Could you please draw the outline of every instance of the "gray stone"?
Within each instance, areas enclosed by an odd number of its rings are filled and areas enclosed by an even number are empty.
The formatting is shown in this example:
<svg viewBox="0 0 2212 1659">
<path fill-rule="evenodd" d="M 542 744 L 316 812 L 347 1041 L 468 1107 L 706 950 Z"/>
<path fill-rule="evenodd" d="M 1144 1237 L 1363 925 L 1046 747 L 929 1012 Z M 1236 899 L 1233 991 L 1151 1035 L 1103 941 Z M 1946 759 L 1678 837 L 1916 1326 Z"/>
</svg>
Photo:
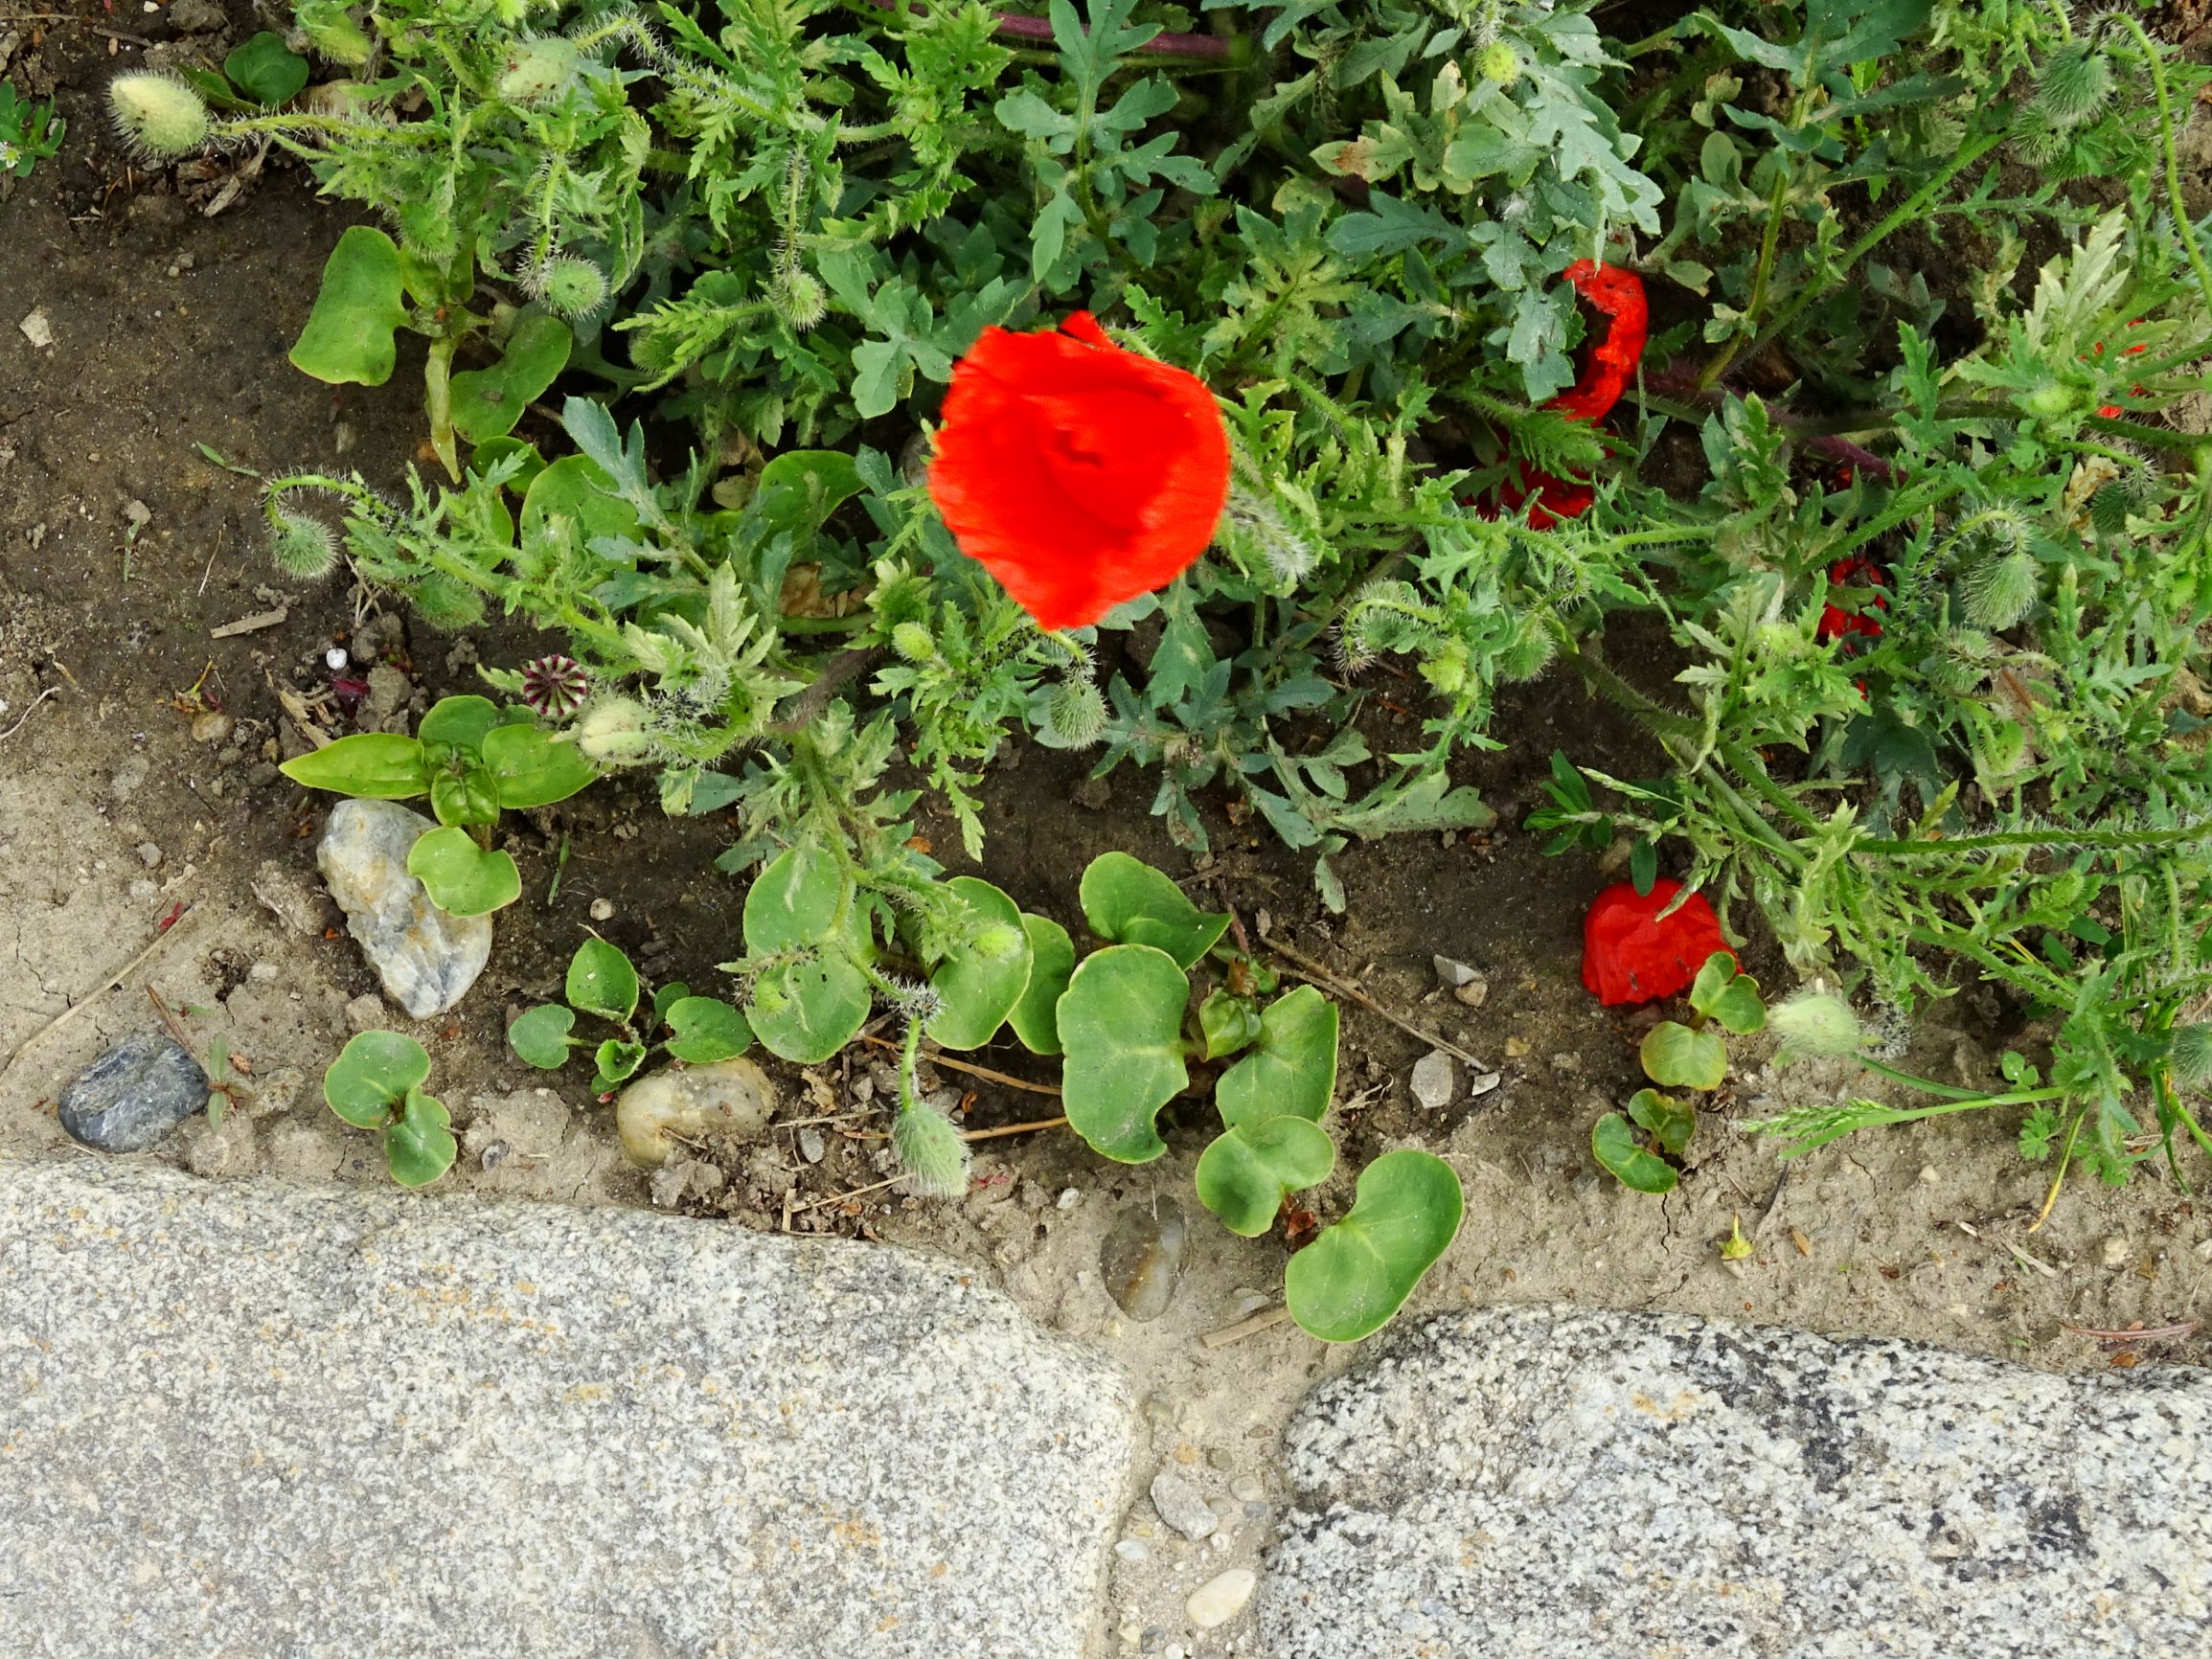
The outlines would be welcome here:
<svg viewBox="0 0 2212 1659">
<path fill-rule="evenodd" d="M 1455 1091 L 1456 1079 L 1452 1059 L 1440 1051 L 1431 1051 L 1415 1063 L 1411 1073 L 1410 1089 L 1418 1104 L 1428 1110 L 1438 1110 L 1450 1102 Z"/>
<path fill-rule="evenodd" d="M 1150 1485 L 1150 1495 L 1155 1511 L 1166 1524 L 1193 1540 L 1202 1539 L 1215 1532 L 1220 1520 L 1196 1484 L 1171 1470 L 1162 1470 Z"/>
<path fill-rule="evenodd" d="M 171 29 L 180 34 L 199 34 L 216 32 L 228 27 L 228 16 L 224 7 L 216 0 L 173 0 L 166 15 Z"/>
<path fill-rule="evenodd" d="M 1729 1659 L 2099 1659 L 2212 1654 L 2211 1373 L 2184 1368 L 2064 1377 L 1896 1341 L 1836 1342 L 1799 1332 L 1693 1318 L 1497 1307 L 1417 1326 L 1310 1397 L 1286 1435 L 1295 1502 L 1260 1590 L 1261 1648 L 1276 1659 L 1649 1659 L 1660 1653 Z"/>
<path fill-rule="evenodd" d="M 429 819 L 395 802 L 348 799 L 332 810 L 316 856 L 330 892 L 348 918 L 348 929 L 377 974 L 386 993 L 414 1019 L 424 1019 L 452 1008 L 473 984 L 488 960 L 493 937 L 490 917 L 460 918 L 439 910 L 405 863 L 415 841 L 436 825 Z"/>
<path fill-rule="evenodd" d="M 289 1659 L 439 1659 L 457 1654 L 548 1659 L 1079 1659 L 1093 1625 L 1133 1439 L 1126 1384 L 1110 1364 L 1038 1329 L 960 1265 L 883 1246 L 791 1238 L 635 1211 L 191 1179 L 162 1166 L 0 1165 L 0 1363 L 9 1399 L 0 1463 L 0 1653 L 113 1659 L 230 1654 Z"/>
<path fill-rule="evenodd" d="M 1179 1204 L 1173 1198 L 1163 1196 L 1136 1201 L 1122 1211 L 1101 1243 L 1101 1271 L 1105 1286 L 1124 1312 L 1140 1323 L 1154 1320 L 1167 1310 L 1175 1293 L 1187 1231 L 1186 1217 Z"/>
<path fill-rule="evenodd" d="M 200 1065 L 181 1045 L 164 1034 L 134 1034 L 113 1046 L 69 1085 L 57 1107 L 57 1121 L 67 1134 L 87 1147 L 109 1152 L 136 1152 L 159 1144 L 206 1104 L 210 1083 Z"/>
</svg>

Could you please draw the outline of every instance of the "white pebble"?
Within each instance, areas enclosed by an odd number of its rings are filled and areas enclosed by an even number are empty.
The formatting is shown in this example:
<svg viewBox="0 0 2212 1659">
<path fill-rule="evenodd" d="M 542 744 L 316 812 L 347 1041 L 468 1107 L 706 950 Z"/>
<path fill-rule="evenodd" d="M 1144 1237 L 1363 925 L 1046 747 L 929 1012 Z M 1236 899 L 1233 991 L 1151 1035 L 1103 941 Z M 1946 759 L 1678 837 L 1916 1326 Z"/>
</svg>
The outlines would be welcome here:
<svg viewBox="0 0 2212 1659">
<path fill-rule="evenodd" d="M 1411 1091 L 1418 1104 L 1428 1110 L 1440 1109 L 1450 1102 L 1455 1091 L 1455 1073 L 1451 1059 L 1440 1051 L 1432 1051 L 1414 1065 L 1410 1081 Z"/>
<path fill-rule="evenodd" d="M 1186 1611 L 1193 1625 L 1201 1629 L 1211 1629 L 1235 1617 L 1249 1602 L 1256 1588 L 1257 1577 L 1251 1568 L 1231 1568 L 1211 1579 L 1191 1594 L 1186 1604 Z"/>
<path fill-rule="evenodd" d="M 1070 1187 L 1060 1193 L 1057 1201 L 1057 1208 L 1063 1212 L 1072 1211 L 1080 1204 L 1082 1195 L 1079 1190 Z"/>
<path fill-rule="evenodd" d="M 326 651 L 324 659 L 328 669 L 333 671 L 341 670 L 348 667 L 351 659 L 346 648 L 333 646 Z"/>
<path fill-rule="evenodd" d="M 611 919 L 615 913 L 615 907 L 611 900 L 602 898 L 592 901 L 588 911 L 592 920 L 604 922 Z"/>
<path fill-rule="evenodd" d="M 1114 1547 L 1115 1553 L 1122 1560 L 1133 1563 L 1143 1562 L 1151 1558 L 1152 1552 L 1150 1546 L 1140 1539 L 1127 1537 L 1117 1541 Z"/>
</svg>

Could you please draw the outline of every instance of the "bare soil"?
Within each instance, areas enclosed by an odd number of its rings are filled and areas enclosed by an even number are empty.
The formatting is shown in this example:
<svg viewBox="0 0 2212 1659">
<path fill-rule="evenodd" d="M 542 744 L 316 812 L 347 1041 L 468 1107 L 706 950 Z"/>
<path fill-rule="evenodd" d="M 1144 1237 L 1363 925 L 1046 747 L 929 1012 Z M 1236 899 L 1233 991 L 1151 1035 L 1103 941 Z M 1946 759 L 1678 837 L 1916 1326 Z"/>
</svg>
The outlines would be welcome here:
<svg viewBox="0 0 2212 1659">
<path fill-rule="evenodd" d="M 140 51 L 68 24 L 5 21 L 23 0 L 0 0 L 0 68 L 34 93 L 57 86 L 73 127 L 64 156 L 0 196 L 0 1154 L 83 1157 L 54 1123 L 54 1098 L 106 1043 L 158 1022 L 150 987 L 203 1049 L 219 1033 L 245 1062 L 244 1107 L 217 1131 L 199 1120 L 150 1155 L 208 1175 L 382 1182 L 375 1148 L 322 1106 L 320 1072 L 361 1021 L 407 1030 L 330 913 L 281 918 L 254 890 L 313 891 L 312 845 L 326 807 L 274 772 L 292 744 L 277 692 L 328 693 L 327 649 L 368 646 L 390 670 L 371 717 L 402 721 L 439 694 L 476 689 L 475 662 L 518 663 L 540 647 L 508 629 L 442 636 L 346 586 L 282 580 L 262 555 L 253 482 L 203 455 L 265 471 L 340 464 L 399 489 L 420 439 L 418 361 L 379 390 L 324 388 L 285 363 L 344 216 L 279 161 L 217 216 L 206 217 L 163 177 L 131 172 L 99 129 L 98 86 Z M 1546 859 L 1519 830 L 1556 746 L 1633 775 L 1633 737 L 1557 679 L 1530 688 L 1496 724 L 1510 747 L 1464 765 L 1500 817 L 1494 833 L 1358 845 L 1338 858 L 1349 913 L 1323 911 L 1303 859 L 1215 810 L 1204 862 L 1172 848 L 1148 811 L 1152 782 L 1125 771 L 1083 790 L 1082 764 L 1034 749 L 1009 752 L 989 786 L 990 875 L 1023 904 L 1076 927 L 1075 878 L 1095 853 L 1121 847 L 1183 877 L 1201 903 L 1229 904 L 1391 1011 L 1483 1058 L 1501 1083 L 1427 1113 L 1407 1087 L 1425 1044 L 1360 1007 L 1347 1007 L 1337 1121 L 1347 1172 L 1399 1144 L 1448 1157 L 1467 1186 L 1467 1224 L 1415 1306 L 1561 1301 L 1695 1312 L 1917 1339 L 2055 1369 L 2203 1361 L 2204 1337 L 2113 1346 L 2081 1332 L 2167 1327 L 2202 1315 L 2212 1239 L 2200 1206 L 2155 1165 L 2120 1191 L 2071 1181 L 2039 1231 L 2045 1178 L 2014 1155 L 2015 1122 L 1978 1115 L 1865 1134 L 1788 1166 L 1730 1120 L 1861 1089 L 1843 1070 L 1767 1070 L 1755 1043 L 1701 1129 L 1680 1189 L 1662 1200 L 1631 1193 L 1592 1166 L 1590 1125 L 1635 1087 L 1643 1015 L 1602 1010 L 1578 982 L 1581 913 L 1608 876 L 1586 858 Z M 866 1049 L 808 1074 L 778 1066 L 781 1127 L 718 1158 L 724 1186 L 677 1202 L 743 1226 L 850 1234 L 950 1253 L 992 1276 L 1043 1322 L 1102 1345 L 1127 1366 L 1153 1427 L 1155 1456 L 1219 1494 L 1243 1474 L 1266 1484 L 1266 1509 L 1225 1527 L 1226 1548 L 1170 1537 L 1133 1493 L 1129 1530 L 1151 1553 L 1116 1565 L 1115 1631 L 1161 1629 L 1197 1655 L 1251 1650 L 1238 1624 L 1193 1642 L 1180 1600 L 1223 1565 L 1253 1562 L 1271 1534 L 1275 1430 L 1312 1380 L 1351 1359 L 1280 1323 L 1215 1347 L 1200 1339 L 1278 1304 L 1285 1244 L 1228 1236 L 1190 1197 L 1202 1113 L 1186 1110 L 1167 1158 L 1137 1170 L 1101 1162 L 1062 1129 L 983 1141 L 967 1200 L 925 1204 L 878 1187 L 887 1167 Z M 741 887 L 712 870 L 723 825 L 664 818 L 642 781 L 617 779 L 508 830 L 526 898 L 501 916 L 490 967 L 458 1011 L 419 1028 L 466 1148 L 445 1187 L 586 1203 L 650 1203 L 582 1073 L 535 1073 L 505 1048 L 506 1020 L 551 991 L 587 924 L 637 954 L 657 977 L 711 989 L 736 944 Z M 1101 1285 L 1099 1242 L 1117 1213 L 1167 1196 L 1192 1216 L 1179 1293 L 1159 1321 L 1129 1322 Z M 2041 1059 L 2035 1032 L 1966 995 L 1929 1011 L 1911 1057 L 1946 1081 L 1985 1082 L 2007 1044 Z M 945 1072 L 977 1127 L 1050 1116 L 1051 1099 Z M 1375 747 L 1402 746 L 1419 718 L 1419 688 L 1375 674 Z M 1483 969 L 1489 997 L 1473 1010 L 1438 989 L 1433 954 Z M 218 640 L 212 629 L 281 607 L 282 624 Z M 161 33 L 167 17 L 116 11 L 101 26 Z M 1717 1253 L 1735 1219 L 1756 1251 L 1733 1265 Z M 979 1062 L 1047 1079 L 1021 1053 L 990 1051 Z M 1348 1172 L 1319 1195 L 1323 1218 L 1350 1202 Z M 827 1139 L 819 1164 L 800 1154 L 800 1118 Z M 941 856 L 959 839 L 947 821 L 924 819 Z M 17 326 L 36 310 L 53 335 L 41 348 Z M 144 969 L 103 979 L 158 941 Z"/>
</svg>

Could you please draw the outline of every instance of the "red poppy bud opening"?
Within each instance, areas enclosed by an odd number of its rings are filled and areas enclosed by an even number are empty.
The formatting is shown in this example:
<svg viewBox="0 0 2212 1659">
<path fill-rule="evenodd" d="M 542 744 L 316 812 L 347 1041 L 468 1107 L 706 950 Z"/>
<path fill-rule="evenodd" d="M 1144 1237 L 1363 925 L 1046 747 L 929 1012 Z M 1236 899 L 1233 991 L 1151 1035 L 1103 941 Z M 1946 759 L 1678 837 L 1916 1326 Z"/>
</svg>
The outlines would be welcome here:
<svg viewBox="0 0 2212 1659">
<path fill-rule="evenodd" d="M 1195 375 L 1115 346 L 1088 313 L 1078 312 L 1059 331 L 1020 334 L 991 327 L 954 368 L 928 477 L 929 493 L 962 551 L 985 566 L 1045 630 L 1089 625 L 1121 603 L 1164 585 L 1196 561 L 1211 541 L 1228 494 L 1229 458 L 1226 432 L 1213 396 Z"/>
<path fill-rule="evenodd" d="M 1877 593 L 1869 606 L 1853 613 L 1832 602 L 1825 605 L 1816 627 L 1816 641 L 1827 643 L 1856 635 L 1871 639 L 1881 637 L 1883 627 L 1874 612 L 1887 609 L 1887 599 Z M 1828 575 L 1832 586 L 1870 585 L 1879 588 L 1886 586 L 1886 575 L 1874 560 L 1863 555 L 1854 555 L 1834 563 Z"/>
<path fill-rule="evenodd" d="M 1716 951 L 1736 955 L 1722 938 L 1714 912 L 1702 894 L 1692 894 L 1670 914 L 1661 916 L 1683 889 L 1680 881 L 1656 879 L 1649 894 L 1639 895 L 1631 882 L 1615 883 L 1598 896 L 1585 917 L 1582 982 L 1606 1005 L 1641 1004 L 1686 990 L 1706 960 Z"/>
</svg>

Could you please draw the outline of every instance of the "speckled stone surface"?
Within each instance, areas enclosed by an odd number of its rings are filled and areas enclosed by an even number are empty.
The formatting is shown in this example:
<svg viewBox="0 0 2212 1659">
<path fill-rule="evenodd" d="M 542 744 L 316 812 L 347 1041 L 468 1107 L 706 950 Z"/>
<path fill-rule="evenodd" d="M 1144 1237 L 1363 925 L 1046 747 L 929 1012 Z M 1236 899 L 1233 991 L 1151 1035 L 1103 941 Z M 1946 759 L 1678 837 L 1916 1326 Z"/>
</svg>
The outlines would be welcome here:
<svg viewBox="0 0 2212 1659">
<path fill-rule="evenodd" d="M 1668 1316 L 1495 1307 L 1417 1325 L 1310 1397 L 1286 1437 L 1295 1505 L 1259 1589 L 1262 1650 L 1272 1659 L 2204 1659 L 2212 1650 L 2212 1445 L 2206 1433 L 2212 1372 L 2170 1368 L 2066 1378 L 1899 1342 L 1833 1342 L 1798 1331 Z"/>
<path fill-rule="evenodd" d="M 348 927 L 388 994 L 412 1019 L 424 1019 L 452 1008 L 475 982 L 489 959 L 494 929 L 490 916 L 455 917 L 435 907 L 422 882 L 407 871 L 406 860 L 417 838 L 436 827 L 434 821 L 396 802 L 348 799 L 333 807 L 317 849 L 317 863 L 331 896 L 347 917 Z"/>
<path fill-rule="evenodd" d="M 1073 1659 L 1085 1652 L 1133 1442 L 1126 1385 L 1109 1364 L 1038 1329 L 952 1264 L 883 1246 L 786 1238 L 636 1212 L 194 1180 L 160 1167 L 0 1164 L 0 1654 L 115 1659 Z"/>
<path fill-rule="evenodd" d="M 125 1037 L 103 1055 L 69 1085 L 58 1104 L 56 1118 L 64 1131 L 80 1144 L 105 1152 L 133 1152 L 156 1146 L 206 1104 L 210 1082 L 198 1062 L 174 1038 L 156 1033 L 138 1033 Z"/>
</svg>

